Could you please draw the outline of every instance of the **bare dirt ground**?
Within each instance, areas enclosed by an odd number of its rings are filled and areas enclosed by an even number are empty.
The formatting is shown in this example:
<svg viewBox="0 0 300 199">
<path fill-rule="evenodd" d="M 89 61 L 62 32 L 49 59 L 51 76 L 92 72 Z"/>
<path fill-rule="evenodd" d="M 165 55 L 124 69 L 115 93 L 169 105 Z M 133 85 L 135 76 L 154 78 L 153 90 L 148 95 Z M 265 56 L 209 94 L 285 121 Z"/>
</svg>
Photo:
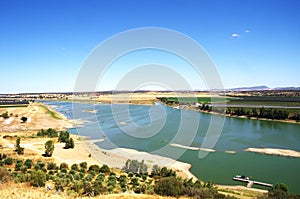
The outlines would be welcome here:
<svg viewBox="0 0 300 199">
<path fill-rule="evenodd" d="M 10 117 L 7 120 L 0 116 L 0 132 L 8 132 L 25 131 L 45 129 L 51 128 L 56 129 L 65 129 L 74 125 L 74 122 L 67 119 L 64 115 L 60 114 L 53 110 L 49 107 L 42 104 L 43 103 L 38 103 L 31 103 L 26 107 L 0 107 L 0 114 L 7 112 Z M 21 121 L 22 116 L 27 117 L 27 122 L 23 123 Z"/>
</svg>

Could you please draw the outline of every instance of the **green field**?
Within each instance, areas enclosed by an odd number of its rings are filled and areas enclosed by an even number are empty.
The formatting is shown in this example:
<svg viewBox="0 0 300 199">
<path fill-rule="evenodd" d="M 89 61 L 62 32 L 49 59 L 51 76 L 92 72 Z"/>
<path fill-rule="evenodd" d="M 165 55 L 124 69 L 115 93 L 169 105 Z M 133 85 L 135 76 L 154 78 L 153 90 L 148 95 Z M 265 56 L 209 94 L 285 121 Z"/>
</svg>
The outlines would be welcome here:
<svg viewBox="0 0 300 199">
<path fill-rule="evenodd" d="M 167 98 L 159 98 L 162 102 L 163 100 L 164 99 L 167 101 L 165 102 L 181 103 L 185 103 L 189 104 L 194 103 L 201 103 L 209 104 L 213 101 L 214 102 L 223 103 L 229 100 L 229 98 L 223 97 L 177 97 L 179 98 L 173 97 L 168 97 Z"/>
<path fill-rule="evenodd" d="M 8 104 L 6 105 L 0 105 L 0 108 L 13 108 L 22 107 L 26 107 L 30 104 Z"/>
<path fill-rule="evenodd" d="M 240 105 L 248 105 L 267 106 L 282 106 L 295 107 L 299 107 L 300 109 L 300 97 L 293 97 L 275 96 L 241 96 L 243 97 L 235 98 L 227 98 L 230 99 L 227 103 L 227 105 L 233 104 Z"/>
</svg>

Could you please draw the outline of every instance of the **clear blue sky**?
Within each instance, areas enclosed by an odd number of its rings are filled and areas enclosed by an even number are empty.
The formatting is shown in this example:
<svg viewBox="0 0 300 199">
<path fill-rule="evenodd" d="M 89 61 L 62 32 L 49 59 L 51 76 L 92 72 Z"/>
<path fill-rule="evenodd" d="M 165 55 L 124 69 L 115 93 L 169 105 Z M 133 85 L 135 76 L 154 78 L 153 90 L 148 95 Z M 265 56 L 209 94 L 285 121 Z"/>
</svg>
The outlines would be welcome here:
<svg viewBox="0 0 300 199">
<path fill-rule="evenodd" d="M 76 77 L 84 60 L 92 49 L 110 36 L 129 29 L 144 27 L 160 27 L 173 29 L 189 36 L 203 46 L 215 63 L 226 88 L 245 86 L 266 85 L 270 87 L 287 86 L 300 86 L 300 1 L 296 0 L 86 0 L 0 0 L 0 58 L 1 76 L 0 93 L 41 92 L 72 91 Z M 101 89 L 111 89 L 110 85 L 106 85 Z M 198 85 L 193 85 L 196 89 Z"/>
</svg>

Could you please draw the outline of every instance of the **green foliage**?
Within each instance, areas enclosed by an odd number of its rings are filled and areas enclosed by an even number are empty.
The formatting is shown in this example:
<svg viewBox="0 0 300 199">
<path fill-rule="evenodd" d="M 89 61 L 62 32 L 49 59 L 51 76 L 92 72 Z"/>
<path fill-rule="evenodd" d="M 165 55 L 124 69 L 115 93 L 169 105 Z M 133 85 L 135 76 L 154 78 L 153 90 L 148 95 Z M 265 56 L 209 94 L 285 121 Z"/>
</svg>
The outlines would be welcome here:
<svg viewBox="0 0 300 199">
<path fill-rule="evenodd" d="M 24 163 L 25 167 L 26 166 L 30 169 L 33 165 L 33 161 L 30 159 L 26 159 Z"/>
<path fill-rule="evenodd" d="M 184 189 L 182 182 L 175 177 L 171 176 L 173 177 L 167 177 L 163 178 L 157 182 L 155 184 L 154 189 L 155 193 L 160 194 L 158 195 L 168 196 L 172 196 L 176 197 L 182 194 L 182 193 Z"/>
<path fill-rule="evenodd" d="M 55 170 L 57 167 L 56 163 L 54 162 L 48 162 L 47 166 L 47 170 Z"/>
<path fill-rule="evenodd" d="M 15 151 L 16 151 L 18 155 L 20 155 L 24 154 L 24 148 L 20 146 L 20 144 L 21 138 L 19 137 L 17 137 L 15 147 Z"/>
<path fill-rule="evenodd" d="M 67 141 L 65 143 L 64 149 L 74 148 L 75 147 L 74 140 L 71 138 L 67 139 Z"/>
<path fill-rule="evenodd" d="M 99 172 L 104 173 L 110 173 L 110 169 L 107 165 L 104 165 L 100 168 Z"/>
<path fill-rule="evenodd" d="M 93 171 L 97 173 L 99 172 L 100 168 L 98 165 L 91 165 L 89 168 L 89 172 Z"/>
<path fill-rule="evenodd" d="M 48 137 L 52 138 L 54 137 L 58 137 L 58 132 L 55 130 L 51 128 L 50 128 L 46 130 L 42 129 L 38 131 L 36 135 L 39 137 Z"/>
<path fill-rule="evenodd" d="M 64 169 L 62 168 L 68 169 L 68 164 L 64 162 L 60 164 L 60 170 Z"/>
<path fill-rule="evenodd" d="M 4 114 L 3 112 L 2 115 L 0 115 L 2 117 L 5 119 L 9 118 L 9 117 L 7 110 Z"/>
<path fill-rule="evenodd" d="M 71 167 L 72 170 L 77 171 L 79 170 L 78 164 L 73 164 Z"/>
<path fill-rule="evenodd" d="M 80 168 L 85 169 L 87 169 L 87 162 L 82 162 L 79 164 Z"/>
<path fill-rule="evenodd" d="M 15 171 L 20 171 L 23 165 L 23 164 L 22 160 L 17 160 L 17 161 L 15 165 Z"/>
<path fill-rule="evenodd" d="M 68 140 L 70 136 L 70 133 L 67 131 L 61 131 L 63 132 L 59 132 L 58 142 L 59 141 L 60 142 L 64 142 L 65 144 Z"/>
<path fill-rule="evenodd" d="M 40 187 L 44 186 L 46 181 L 46 175 L 43 171 L 39 170 L 37 171 L 32 171 L 31 173 L 30 180 L 31 178 L 30 182 L 31 186 Z"/>
<path fill-rule="evenodd" d="M 4 164 L 7 165 L 12 165 L 13 163 L 13 159 L 9 157 L 8 157 L 4 159 Z"/>
<path fill-rule="evenodd" d="M 103 182 L 104 182 L 105 176 L 105 174 L 103 173 L 98 173 L 100 174 L 96 177 L 96 181 Z"/>
<path fill-rule="evenodd" d="M 52 140 L 48 140 L 45 144 L 45 156 L 47 157 L 51 157 L 55 147 L 54 146 L 54 142 Z"/>
<path fill-rule="evenodd" d="M 144 164 L 144 160 L 140 162 L 136 160 L 129 160 L 129 158 L 126 162 L 124 167 L 123 168 L 124 171 L 128 173 L 130 172 L 135 173 L 144 174 L 142 173 L 147 173 L 147 166 L 148 165 Z"/>
</svg>

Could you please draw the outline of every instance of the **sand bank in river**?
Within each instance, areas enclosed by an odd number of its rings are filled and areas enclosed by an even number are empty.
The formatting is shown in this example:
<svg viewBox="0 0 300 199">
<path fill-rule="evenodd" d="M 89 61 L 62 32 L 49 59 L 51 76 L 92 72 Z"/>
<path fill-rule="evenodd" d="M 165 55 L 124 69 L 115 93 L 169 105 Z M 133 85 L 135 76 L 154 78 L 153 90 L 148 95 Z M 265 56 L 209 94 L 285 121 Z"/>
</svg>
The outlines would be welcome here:
<svg viewBox="0 0 300 199">
<path fill-rule="evenodd" d="M 185 149 L 192 150 L 198 150 L 210 152 L 215 152 L 215 150 L 214 149 L 210 149 L 206 148 L 196 147 L 186 146 L 174 143 L 173 143 L 169 145 L 171 145 L 171 146 Z"/>
<path fill-rule="evenodd" d="M 286 149 L 269 148 L 247 148 L 245 151 L 260 153 L 271 155 L 287 156 L 300 158 L 300 152 L 292 150 Z"/>
</svg>

